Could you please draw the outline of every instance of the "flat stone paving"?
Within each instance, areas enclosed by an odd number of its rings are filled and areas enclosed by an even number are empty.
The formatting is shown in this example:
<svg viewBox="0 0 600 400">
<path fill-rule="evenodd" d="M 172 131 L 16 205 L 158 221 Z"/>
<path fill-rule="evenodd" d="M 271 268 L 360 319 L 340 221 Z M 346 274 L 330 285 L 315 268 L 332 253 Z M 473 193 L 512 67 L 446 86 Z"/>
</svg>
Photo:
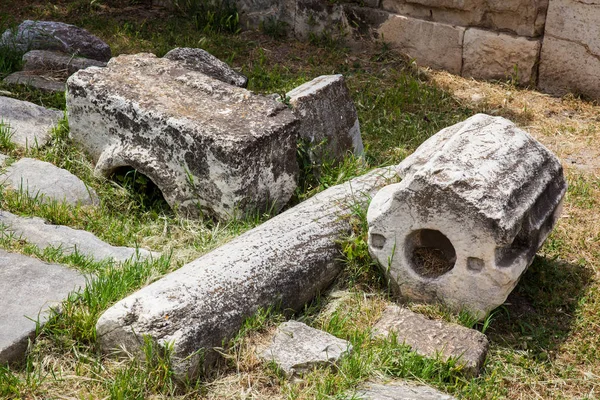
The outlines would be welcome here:
<svg viewBox="0 0 600 400">
<path fill-rule="evenodd" d="M 49 264 L 33 258 L 0 250 L 0 364 L 17 361 L 23 357 L 27 349 L 28 339 L 35 335 L 37 320 L 42 324 L 46 322 L 50 308 L 60 303 L 72 291 L 84 287 L 86 282 L 85 277 L 77 271 L 55 264 Z"/>
</svg>

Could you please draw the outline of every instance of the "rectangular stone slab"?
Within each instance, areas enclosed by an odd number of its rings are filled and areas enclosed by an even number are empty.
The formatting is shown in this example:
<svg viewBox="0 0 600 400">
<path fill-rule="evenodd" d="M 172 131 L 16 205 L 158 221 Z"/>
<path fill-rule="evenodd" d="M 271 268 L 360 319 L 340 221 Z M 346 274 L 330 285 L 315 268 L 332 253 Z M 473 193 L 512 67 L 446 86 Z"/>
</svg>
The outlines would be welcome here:
<svg viewBox="0 0 600 400">
<path fill-rule="evenodd" d="M 86 282 L 85 277 L 76 271 L 57 264 L 49 264 L 33 258 L 0 250 L 0 364 L 14 362 L 22 359 L 27 349 L 28 341 L 35 333 L 37 320 L 43 325 L 46 321 L 51 307 L 58 305 L 71 291 L 84 287 Z"/>
</svg>

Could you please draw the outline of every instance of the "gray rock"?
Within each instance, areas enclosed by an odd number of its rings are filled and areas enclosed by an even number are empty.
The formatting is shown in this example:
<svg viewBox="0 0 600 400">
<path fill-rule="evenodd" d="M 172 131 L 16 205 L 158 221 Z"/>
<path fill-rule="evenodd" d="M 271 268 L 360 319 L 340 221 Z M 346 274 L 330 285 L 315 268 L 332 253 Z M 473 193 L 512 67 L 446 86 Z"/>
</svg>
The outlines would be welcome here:
<svg viewBox="0 0 600 400">
<path fill-rule="evenodd" d="M 351 231 L 350 221 L 345 217 L 355 205 L 364 205 L 373 192 L 396 176 L 392 168 L 376 170 L 342 185 L 331 187 L 211 252 L 120 301 L 107 310 L 97 322 L 98 343 L 105 353 L 113 353 L 115 349 L 124 348 L 137 354 L 142 354 L 143 336 L 148 335 L 160 347 L 172 342 L 171 364 L 176 377 L 180 379 L 196 376 L 203 366 L 208 368 L 215 355 L 211 348 L 222 346 L 223 340 L 230 338 L 238 331 L 245 319 L 255 314 L 258 309 L 277 305 L 283 309 L 299 310 L 318 293 L 323 291 L 342 269 L 339 259 L 339 239 Z"/>
<path fill-rule="evenodd" d="M 420 385 L 405 381 L 397 381 L 384 384 L 374 383 L 365 384 L 365 387 L 358 390 L 354 398 L 358 400 L 456 400 L 453 396 L 441 392 L 431 387 L 424 385 Z"/>
<path fill-rule="evenodd" d="M 176 48 L 166 53 L 164 58 L 182 63 L 186 69 L 200 72 L 226 83 L 243 88 L 247 87 L 248 82 L 248 78 L 234 70 L 225 63 L 204 50 L 199 48 Z"/>
<path fill-rule="evenodd" d="M 539 89 L 552 94 L 561 96 L 570 93 L 586 96 L 591 99 L 600 99 L 600 2 L 593 0 L 582 1 L 572 0 L 552 0 L 549 6 L 545 33 L 541 52 L 539 72 Z"/>
<path fill-rule="evenodd" d="M 35 217 L 20 217 L 6 211 L 0 211 L 0 223 L 6 234 L 12 234 L 16 237 L 35 245 L 42 250 L 48 247 L 60 248 L 66 256 L 76 252 L 83 255 L 92 257 L 95 261 L 101 261 L 111 259 L 117 262 L 123 262 L 130 259 L 137 260 L 161 256 L 145 249 L 113 246 L 101 240 L 93 234 L 87 231 L 74 229 L 66 226 L 48 224 L 43 219 Z"/>
<path fill-rule="evenodd" d="M 88 188 L 83 181 L 68 171 L 57 167 L 50 163 L 30 158 L 22 158 L 7 168 L 5 172 L 0 175 L 0 181 L 9 188 L 17 191 L 22 190 L 27 193 L 30 197 L 39 198 L 43 201 L 54 201 L 63 202 L 73 205 L 93 205 L 98 203 L 97 196 L 95 192 L 92 188 Z"/>
<path fill-rule="evenodd" d="M 60 303 L 71 291 L 76 290 L 85 286 L 85 278 L 79 273 L 60 265 L 44 263 L 40 260 L 0 250 L 0 308 L 0 364 L 16 362 L 22 360 L 27 349 L 28 342 L 35 334 L 37 320 L 42 325 L 46 322 L 50 309 Z"/>
<path fill-rule="evenodd" d="M 64 79 L 51 76 L 41 75 L 31 71 L 17 71 L 4 78 L 3 83 L 11 85 L 16 85 L 18 84 L 30 86 L 45 92 L 58 93 L 65 92 L 66 85 Z"/>
<path fill-rule="evenodd" d="M 404 343 L 409 346 L 420 355 L 430 358 L 439 358 L 445 361 L 451 358 L 458 359 L 457 363 L 463 366 L 465 373 L 470 376 L 478 376 L 483 365 L 489 348 L 489 343 L 485 335 L 475 330 L 442 321 L 430 320 L 424 316 L 394 305 L 389 305 L 374 327 L 374 336 L 388 336 L 391 332 L 395 334 L 399 343 Z"/>
<path fill-rule="evenodd" d="M 264 361 L 273 361 L 289 377 L 306 373 L 319 366 L 327 366 L 334 365 L 345 355 L 352 351 L 352 346 L 348 341 L 340 339 L 326 332 L 312 328 L 303 323 L 295 321 L 289 321 L 279 325 L 271 344 L 259 355 Z"/>
<path fill-rule="evenodd" d="M 15 99 L 0 96 L 0 119 L 4 124 L 9 126 L 12 134 L 11 141 L 19 146 L 26 147 L 43 146 L 50 140 L 52 127 L 56 125 L 63 116 L 61 111 L 50 110 L 32 103 Z"/>
<path fill-rule="evenodd" d="M 339 162 L 350 152 L 360 156 L 364 151 L 357 112 L 342 75 L 328 75 L 319 77 L 298 87 L 287 93 L 290 105 L 300 121 L 299 137 L 311 144 L 311 160 L 314 164 L 319 165 L 326 160 Z"/>
<path fill-rule="evenodd" d="M 24 67 L 24 71 L 32 71 L 39 73 L 49 72 L 55 74 L 63 74 L 65 82 L 68 76 L 80 70 L 93 66 L 102 67 L 106 66 L 106 62 L 86 58 L 78 57 L 61 52 L 45 50 L 32 50 L 23 55 Z"/>
<path fill-rule="evenodd" d="M 89 68 L 78 72 L 68 79 L 67 107 L 72 138 L 86 149 L 96 163 L 95 172 L 109 177 L 118 167 L 130 166 L 148 177 L 158 186 L 167 202 L 180 213 L 193 217 L 205 213 L 224 219 L 256 210 L 270 209 L 277 211 L 286 204 L 295 190 L 298 167 L 296 159 L 297 121 L 290 109 L 274 100 L 222 82 L 199 72 L 184 68 L 181 63 L 149 54 L 113 57 L 106 68 Z"/>
<path fill-rule="evenodd" d="M 46 21 L 36 21 L 26 20 L 17 27 L 15 33 L 10 29 L 4 32 L 0 41 L 0 47 L 5 46 L 10 46 L 24 52 L 31 50 L 54 50 L 102 61 L 108 61 L 111 57 L 111 51 L 109 46 L 97 37 L 91 34 L 86 30 L 78 27 L 60 22 Z"/>
<path fill-rule="evenodd" d="M 318 0 L 295 0 L 296 6 L 294 16 L 294 34 L 296 38 L 303 39 L 307 39 L 314 35 L 317 37 L 324 34 L 336 38 L 345 34 L 345 18 L 342 5 L 335 2 L 329 2 Z"/>
<path fill-rule="evenodd" d="M 294 19 L 296 12 L 296 0 L 236 0 L 236 6 L 239 13 L 240 22 L 240 26 L 247 29 L 257 29 L 266 24 L 278 24 L 280 28 L 293 33 L 294 25 Z"/>
<path fill-rule="evenodd" d="M 388 275 L 393 289 L 398 295 L 419 301 L 442 302 L 457 311 L 466 309 L 481 318 L 505 301 L 552 229 L 560 213 L 566 186 L 561 164 L 555 155 L 529 135 L 504 118 L 479 114 L 441 131 L 428 140 L 400 164 L 399 172 L 403 177 L 402 182 L 382 189 L 373 199 L 368 209 L 369 249 Z"/>
</svg>

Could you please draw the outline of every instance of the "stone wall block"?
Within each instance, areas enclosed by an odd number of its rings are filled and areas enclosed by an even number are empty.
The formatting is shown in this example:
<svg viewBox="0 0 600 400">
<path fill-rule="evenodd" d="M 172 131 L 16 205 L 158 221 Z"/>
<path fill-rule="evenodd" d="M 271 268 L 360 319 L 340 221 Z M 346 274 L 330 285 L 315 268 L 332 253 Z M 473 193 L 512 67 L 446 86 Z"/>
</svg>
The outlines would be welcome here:
<svg viewBox="0 0 600 400">
<path fill-rule="evenodd" d="M 535 80 L 537 63 L 541 41 L 500 33 L 473 28 L 466 30 L 464 38 L 463 66 L 462 75 L 481 79 L 505 79 L 510 77 L 517 78 L 519 83 L 527 84 Z"/>
<path fill-rule="evenodd" d="M 402 182 L 385 187 L 373 199 L 368 210 L 369 236 L 369 249 L 388 275 L 393 290 L 402 297 L 427 302 L 442 302 L 456 310 L 466 309 L 482 318 L 490 311 L 504 302 L 552 229 L 558 218 L 566 186 L 560 162 L 553 154 L 529 135 L 504 118 L 479 114 L 441 131 L 428 140 L 400 164 L 399 173 L 403 178 Z"/>
</svg>

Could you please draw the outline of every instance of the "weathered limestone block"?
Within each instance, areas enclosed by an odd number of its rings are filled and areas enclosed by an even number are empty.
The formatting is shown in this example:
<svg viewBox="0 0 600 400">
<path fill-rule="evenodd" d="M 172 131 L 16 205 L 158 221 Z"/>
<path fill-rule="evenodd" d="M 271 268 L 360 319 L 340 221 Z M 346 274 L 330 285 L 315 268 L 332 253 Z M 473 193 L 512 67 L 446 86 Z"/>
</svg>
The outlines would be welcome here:
<svg viewBox="0 0 600 400">
<path fill-rule="evenodd" d="M 384 384 L 376 383 L 368 383 L 358 390 L 354 398 L 358 400 L 457 400 L 452 396 L 441 392 L 429 386 L 414 383 L 406 381 L 395 381 Z"/>
<path fill-rule="evenodd" d="M 50 140 L 51 130 L 64 115 L 61 111 L 50 110 L 32 103 L 7 97 L 0 96 L 0 121 L 4 124 L 9 126 L 12 135 L 10 140 L 16 144 L 23 147 L 43 146 Z"/>
<path fill-rule="evenodd" d="M 30 158 L 23 158 L 13 164 L 0 174 L 0 183 L 13 190 L 17 191 L 21 190 L 30 197 L 37 198 L 42 201 L 51 201 L 64 202 L 71 205 L 93 205 L 98 203 L 98 199 L 94 190 L 86 186 L 84 182 L 68 171 L 57 167 L 50 163 Z"/>
<path fill-rule="evenodd" d="M 486 0 L 488 7 L 488 11 L 485 16 L 486 18 L 481 26 L 487 28 L 500 31 L 509 31 L 517 35 L 529 37 L 538 37 L 544 34 L 544 29 L 548 4 L 548 0 Z"/>
<path fill-rule="evenodd" d="M 239 14 L 240 24 L 243 28 L 250 29 L 256 29 L 260 28 L 261 24 L 280 24 L 281 28 L 288 30 L 291 34 L 294 28 L 296 11 L 296 0 L 237 0 L 235 3 Z"/>
<path fill-rule="evenodd" d="M 478 376 L 486 358 L 489 347 L 489 343 L 485 335 L 473 329 L 469 329 L 462 326 L 441 321 L 430 320 L 424 316 L 394 305 L 389 305 L 374 327 L 374 335 L 380 337 L 386 337 L 391 334 L 395 335 L 399 343 L 404 343 L 412 348 L 416 353 L 429 358 L 439 358 L 445 361 L 451 358 L 457 360 L 457 364 L 462 365 L 467 376 Z"/>
<path fill-rule="evenodd" d="M 0 250 L 0 315 L 0 364 L 16 362 L 23 359 L 30 339 L 36 334 L 36 320 L 42 325 L 46 322 L 51 308 L 59 304 L 72 291 L 84 287 L 86 282 L 85 277 L 78 272 L 61 265 L 45 263 L 37 259 Z"/>
<path fill-rule="evenodd" d="M 350 152 L 360 156 L 364 151 L 357 112 L 342 75 L 326 75 L 314 79 L 298 87 L 287 93 L 290 105 L 300 121 L 299 138 L 305 140 L 310 146 L 310 155 L 312 163 L 318 165 L 327 160 L 339 162 Z"/>
<path fill-rule="evenodd" d="M 303 323 L 295 321 L 288 321 L 279 325 L 271 343 L 260 355 L 264 361 L 273 361 L 289 377 L 306 373 L 319 366 L 328 366 L 333 365 L 345 355 L 352 351 L 352 345 L 347 341 L 336 337 L 326 332 L 310 327 Z"/>
<path fill-rule="evenodd" d="M 384 40 L 399 50 L 406 53 L 421 65 L 437 69 L 442 69 L 457 74 L 461 74 L 462 64 L 462 59 L 464 28 L 397 15 L 393 15 L 378 28 L 379 35 L 383 36 Z"/>
<path fill-rule="evenodd" d="M 61 52 L 45 50 L 31 50 L 23 55 L 24 67 L 22 68 L 26 71 L 34 71 L 40 73 L 48 72 L 63 75 L 65 79 L 70 75 L 79 70 L 93 66 L 102 67 L 106 66 L 106 62 L 81 57 L 77 57 Z"/>
<path fill-rule="evenodd" d="M 30 86 L 45 92 L 58 93 L 64 92 L 66 87 L 65 82 L 61 79 L 57 79 L 53 77 L 44 76 L 31 71 L 17 71 L 7 76 L 3 81 L 5 84 L 16 85 L 18 84 Z"/>
<path fill-rule="evenodd" d="M 389 275 L 391 286 L 400 296 L 428 302 L 442 302 L 457 310 L 466 309 L 482 318 L 490 311 L 504 302 L 552 229 L 559 215 L 566 186 L 560 161 L 536 140 L 506 119 L 478 114 L 433 136 L 400 164 L 399 172 L 403 182 L 385 187 L 373 199 L 368 210 L 369 236 L 369 250 Z"/>
<path fill-rule="evenodd" d="M 67 107 L 72 138 L 86 149 L 96 163 L 95 172 L 109 177 L 118 167 L 132 167 L 148 177 L 158 186 L 169 205 L 184 215 L 195 216 L 205 213 L 224 219 L 257 209 L 279 209 L 285 205 L 295 190 L 298 167 L 296 160 L 297 121 L 290 109 L 274 100 L 222 82 L 199 72 L 185 68 L 181 63 L 147 54 L 114 57 L 105 68 L 89 68 L 78 72 L 68 79 Z"/>
<path fill-rule="evenodd" d="M 86 30 L 78 27 L 60 22 L 46 21 L 36 21 L 26 20 L 17 27 L 15 32 L 10 30 L 5 31 L 0 40 L 0 47 L 6 46 L 10 46 L 24 52 L 31 50 L 54 50 L 102 61 L 108 61 L 111 56 L 111 51 L 109 46 L 97 37 L 91 34 Z"/>
<path fill-rule="evenodd" d="M 96 262 L 111 259 L 116 262 L 123 262 L 129 260 L 143 260 L 150 257 L 159 257 L 160 255 L 141 248 L 134 248 L 109 245 L 90 232 L 74 229 L 67 226 L 47 224 L 42 218 L 32 217 L 21 217 L 5 211 L 0 211 L 0 225 L 5 234 L 11 234 L 37 247 L 42 250 L 48 247 L 60 248 L 65 255 L 76 253 L 93 258 Z"/>
<path fill-rule="evenodd" d="M 143 336 L 148 335 L 160 346 L 173 342 L 171 357 L 172 367 L 177 379 L 197 375 L 203 365 L 207 366 L 214 355 L 210 350 L 216 346 L 222 346 L 223 340 L 230 338 L 239 330 L 245 318 L 252 316 L 260 308 L 276 306 L 286 309 L 299 310 L 318 293 L 323 291 L 342 269 L 339 259 L 339 239 L 351 231 L 350 221 L 346 217 L 354 205 L 364 205 L 373 193 L 396 176 L 392 167 L 373 171 L 342 185 L 331 187 L 211 252 L 120 301 L 106 311 L 98 320 L 97 329 L 99 344 L 104 352 L 111 353 L 122 346 L 138 354 L 143 353 Z"/>
<path fill-rule="evenodd" d="M 473 28 L 469 28 L 465 33 L 464 39 L 463 64 L 462 76 L 483 79 L 505 79 L 509 77 L 518 78 L 518 83 L 527 84 L 535 79 L 536 66 L 541 45 L 541 41 L 500 33 Z"/>
<path fill-rule="evenodd" d="M 362 7 L 354 4 L 343 4 L 344 12 L 348 27 L 353 39 L 358 40 L 376 40 L 381 38 L 377 30 L 382 24 L 390 18 L 391 14 L 383 10 L 366 7 Z"/>
<path fill-rule="evenodd" d="M 593 99 L 600 99 L 600 1 L 592 0 L 581 1 L 569 0 L 552 0 L 549 7 L 545 32 L 540 61 L 539 76 L 539 89 L 555 95 L 563 95 L 570 92 L 583 95 Z"/>
<path fill-rule="evenodd" d="M 313 35 L 317 35 L 326 34 L 334 37 L 343 36 L 346 31 L 346 26 L 343 8 L 341 4 L 320 0 L 296 0 L 296 5 L 294 23 L 294 34 L 296 38 L 302 39 L 306 39 Z"/>
<path fill-rule="evenodd" d="M 247 86 L 248 78 L 234 70 L 225 63 L 204 50 L 199 48 L 175 48 L 168 52 L 164 57 L 170 60 L 180 62 L 188 69 L 200 72 L 219 80 L 229 84 L 244 88 Z"/>
<path fill-rule="evenodd" d="M 474 26 L 480 26 L 484 24 L 486 7 L 483 0 L 473 2 L 469 0 L 465 2 L 449 0 L 443 3 L 449 5 L 454 4 L 454 7 L 444 7 L 426 4 L 421 4 L 415 1 L 399 0 L 382 0 L 382 9 L 393 13 L 415 18 L 452 25 L 465 27 Z M 430 1 L 424 1 L 421 3 L 438 3 L 434 0 Z M 472 5 L 476 2 L 476 6 Z"/>
</svg>

